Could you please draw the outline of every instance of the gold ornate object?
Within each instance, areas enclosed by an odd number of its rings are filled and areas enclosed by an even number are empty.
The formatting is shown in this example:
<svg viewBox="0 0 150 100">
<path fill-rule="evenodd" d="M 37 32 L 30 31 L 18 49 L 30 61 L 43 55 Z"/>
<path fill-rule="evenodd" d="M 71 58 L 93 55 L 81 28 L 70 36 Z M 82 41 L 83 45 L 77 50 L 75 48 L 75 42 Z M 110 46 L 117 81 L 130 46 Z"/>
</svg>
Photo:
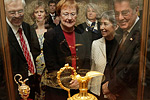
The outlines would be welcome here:
<svg viewBox="0 0 150 100">
<path fill-rule="evenodd" d="M 20 74 L 16 74 L 14 77 L 14 79 L 16 83 L 17 85 L 18 83 L 18 89 L 19 93 L 23 99 L 23 100 L 27 100 L 29 96 L 30 92 L 30 87 L 24 83 L 28 80 L 28 78 L 23 81 L 20 80 L 22 80 L 22 76 Z M 16 81 L 16 77 L 19 76 L 20 78 L 18 80 L 19 82 Z M 21 82 L 21 86 L 20 84 Z"/>
<path fill-rule="evenodd" d="M 65 64 L 65 66 L 58 71 L 57 74 L 57 79 L 58 83 L 60 86 L 62 88 L 67 91 L 68 91 L 68 99 L 66 100 L 97 100 L 97 98 L 93 95 L 89 93 L 88 92 L 88 83 L 91 78 L 101 75 L 103 75 L 102 73 L 94 71 L 87 72 L 86 74 L 87 75 L 83 77 L 78 74 L 77 76 L 76 70 L 72 67 L 68 65 L 70 64 Z M 71 75 L 72 79 L 74 80 L 76 79 L 79 83 L 79 90 L 80 92 L 76 94 L 71 97 L 70 96 L 70 89 L 63 86 L 60 79 L 61 73 L 65 70 L 67 69 L 71 69 L 73 71 L 73 75 Z"/>
</svg>

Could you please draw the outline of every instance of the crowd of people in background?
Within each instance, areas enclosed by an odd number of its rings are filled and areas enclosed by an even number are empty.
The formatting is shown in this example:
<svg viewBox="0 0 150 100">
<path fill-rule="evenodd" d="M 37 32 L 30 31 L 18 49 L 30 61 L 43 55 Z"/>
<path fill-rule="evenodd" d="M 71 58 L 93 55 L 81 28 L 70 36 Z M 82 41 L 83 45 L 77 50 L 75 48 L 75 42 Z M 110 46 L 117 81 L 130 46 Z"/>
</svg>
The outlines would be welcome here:
<svg viewBox="0 0 150 100">
<path fill-rule="evenodd" d="M 22 75 L 24 79 L 29 77 L 29 81 L 26 83 L 31 87 L 29 99 L 34 100 L 67 100 L 68 96 L 68 92 L 64 90 L 58 85 L 57 80 L 57 72 L 61 68 L 67 63 L 75 69 L 80 74 L 84 76 L 89 70 L 101 72 L 105 76 L 99 76 L 92 79 L 89 83 L 89 92 L 96 96 L 100 100 L 137 100 L 138 80 L 140 56 L 141 32 L 141 17 L 139 17 L 139 5 L 133 0 L 113 0 L 114 9 L 100 13 L 97 4 L 93 3 L 89 3 L 86 5 L 85 12 L 86 21 L 76 26 L 77 19 L 79 11 L 78 3 L 74 0 L 60 0 L 58 3 L 54 0 L 50 0 L 47 4 L 41 0 L 35 0 L 28 4 L 31 9 L 27 8 L 25 11 L 26 4 L 24 0 L 4 0 L 6 15 L 7 28 L 8 32 L 8 37 L 11 59 L 12 71 L 12 75 L 18 74 Z M 7 91 L 4 75 L 3 60 L 4 59 L 0 58 L 0 100 L 8 100 L 8 96 L 1 91 Z M 69 85 L 67 85 L 71 90 L 71 95 L 78 93 L 79 84 L 77 80 L 68 79 L 67 81 Z M 35 24 L 30 25 L 23 21 L 24 14 L 29 10 L 29 15 L 34 23 Z M 14 82 L 15 94 L 16 100 L 20 100 L 17 84 Z M 150 88 L 149 81 L 149 75 L 145 83 L 147 90 Z M 73 73 L 68 71 L 63 75 L 70 75 Z M 150 96 L 146 95 L 144 100 L 149 100 Z M 150 66 L 148 61 L 147 66 L 148 72 Z"/>
</svg>

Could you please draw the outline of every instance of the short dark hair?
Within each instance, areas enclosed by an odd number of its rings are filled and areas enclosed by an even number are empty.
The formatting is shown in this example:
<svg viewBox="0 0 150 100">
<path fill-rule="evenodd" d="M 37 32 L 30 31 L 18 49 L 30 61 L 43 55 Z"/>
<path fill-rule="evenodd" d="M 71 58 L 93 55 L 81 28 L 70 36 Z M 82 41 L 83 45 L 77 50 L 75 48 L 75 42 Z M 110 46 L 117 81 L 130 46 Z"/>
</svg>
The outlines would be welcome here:
<svg viewBox="0 0 150 100">
<path fill-rule="evenodd" d="M 50 0 L 48 3 L 48 7 L 50 3 L 56 3 L 54 4 L 58 3 L 54 0 Z"/>
</svg>

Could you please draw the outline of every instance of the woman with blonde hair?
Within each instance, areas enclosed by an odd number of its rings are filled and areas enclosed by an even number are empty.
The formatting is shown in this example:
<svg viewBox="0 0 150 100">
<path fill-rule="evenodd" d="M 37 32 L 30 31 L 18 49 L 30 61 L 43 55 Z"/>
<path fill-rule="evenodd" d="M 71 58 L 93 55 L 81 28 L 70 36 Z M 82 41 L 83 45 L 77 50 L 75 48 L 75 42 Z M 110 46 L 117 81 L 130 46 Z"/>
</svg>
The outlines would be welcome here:
<svg viewBox="0 0 150 100">
<path fill-rule="evenodd" d="M 30 9 L 30 16 L 34 23 L 31 27 L 32 34 L 34 32 L 35 32 L 38 38 L 40 47 L 41 48 L 41 52 L 39 56 L 36 59 L 36 64 L 37 74 L 41 76 L 39 77 L 42 77 L 45 67 L 45 61 L 43 55 L 43 47 L 44 37 L 44 33 L 48 31 L 47 30 L 51 27 L 49 27 L 49 24 L 46 24 L 47 22 L 49 12 L 48 14 L 48 8 L 46 4 L 42 1 L 36 0 L 37 1 L 32 1 L 31 4 L 28 5 L 33 8 Z M 39 100 L 39 99 L 42 100 L 44 99 L 45 95 L 44 91 L 42 89 L 43 81 L 45 80 L 41 80 L 40 84 L 40 88 L 39 92 L 36 96 L 36 99 Z"/>
<path fill-rule="evenodd" d="M 50 25 L 46 24 L 48 14 L 48 10 L 47 5 L 42 1 L 37 1 L 39 0 L 31 2 L 30 6 L 32 6 L 32 10 L 31 11 L 30 16 L 34 22 L 35 23 L 31 26 L 32 28 L 32 30 L 34 33 L 35 31 L 39 40 L 39 44 L 41 48 L 41 54 L 40 53 L 39 58 L 38 56 L 36 60 L 37 72 L 38 74 L 42 75 L 43 71 L 43 70 L 45 66 L 44 58 L 40 56 L 43 56 L 41 55 L 43 52 L 43 47 L 44 37 L 44 33 L 47 32 L 47 31 L 49 27 L 48 26 Z"/>
</svg>

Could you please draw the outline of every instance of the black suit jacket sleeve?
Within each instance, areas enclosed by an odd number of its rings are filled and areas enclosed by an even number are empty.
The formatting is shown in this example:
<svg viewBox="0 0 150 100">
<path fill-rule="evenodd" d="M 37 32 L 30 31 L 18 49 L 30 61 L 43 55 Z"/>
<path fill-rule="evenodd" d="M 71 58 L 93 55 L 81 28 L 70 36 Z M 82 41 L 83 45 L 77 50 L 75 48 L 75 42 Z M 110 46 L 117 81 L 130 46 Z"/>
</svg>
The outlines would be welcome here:
<svg viewBox="0 0 150 100">
<path fill-rule="evenodd" d="M 57 62 L 58 58 L 57 57 L 57 52 L 56 37 L 56 33 L 54 29 L 50 29 L 49 31 L 45 33 L 44 38 L 45 38 L 43 46 L 43 50 L 44 56 L 46 67 L 47 68 L 49 72 L 55 70 L 57 70 L 59 67 L 60 69 L 60 67 Z"/>
<path fill-rule="evenodd" d="M 140 54 L 140 44 L 135 47 L 135 51 L 134 51 L 133 55 L 128 63 L 128 64 L 119 65 L 123 67 L 124 67 L 121 71 L 117 72 L 117 74 L 115 78 L 110 80 L 109 83 L 108 87 L 111 92 L 113 93 L 117 93 L 123 88 L 127 86 L 128 87 L 133 87 L 137 86 L 136 82 L 138 81 L 139 64 Z M 113 70 L 117 71 L 119 69 L 117 68 Z"/>
<path fill-rule="evenodd" d="M 38 38 L 35 30 L 34 26 L 30 26 L 29 29 L 30 27 L 31 39 L 31 47 L 30 45 L 31 51 L 35 62 L 37 56 L 41 53 L 41 51 Z"/>
</svg>

